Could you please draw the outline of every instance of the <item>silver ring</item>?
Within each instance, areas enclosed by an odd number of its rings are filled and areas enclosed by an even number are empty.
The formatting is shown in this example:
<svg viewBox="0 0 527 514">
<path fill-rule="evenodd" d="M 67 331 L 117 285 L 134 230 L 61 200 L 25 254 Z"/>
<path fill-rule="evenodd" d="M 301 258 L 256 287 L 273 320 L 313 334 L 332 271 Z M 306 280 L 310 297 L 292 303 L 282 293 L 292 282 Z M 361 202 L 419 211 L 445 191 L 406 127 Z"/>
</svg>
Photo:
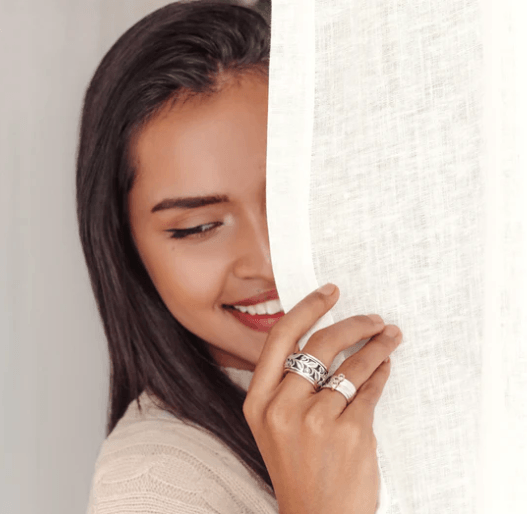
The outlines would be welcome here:
<svg viewBox="0 0 527 514">
<path fill-rule="evenodd" d="M 345 397 L 348 404 L 350 403 L 356 394 L 357 390 L 353 383 L 347 379 L 342 373 L 337 376 L 333 375 L 327 379 L 327 381 L 320 388 L 329 388 L 334 391 L 338 391 Z"/>
<path fill-rule="evenodd" d="M 285 373 L 289 372 L 293 372 L 301 376 L 310 382 L 314 387 L 316 392 L 319 390 L 321 385 L 326 380 L 328 373 L 326 366 L 319 360 L 311 355 L 306 353 L 293 353 L 287 357 L 284 365 Z"/>
</svg>

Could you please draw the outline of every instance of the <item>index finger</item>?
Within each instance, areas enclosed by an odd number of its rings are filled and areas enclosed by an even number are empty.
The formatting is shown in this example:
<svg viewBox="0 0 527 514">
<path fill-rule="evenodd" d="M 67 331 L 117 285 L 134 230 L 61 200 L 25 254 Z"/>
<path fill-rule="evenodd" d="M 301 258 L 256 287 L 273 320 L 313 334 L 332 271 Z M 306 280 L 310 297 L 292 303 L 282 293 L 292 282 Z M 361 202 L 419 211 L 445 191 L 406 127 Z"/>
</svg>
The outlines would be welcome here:
<svg viewBox="0 0 527 514">
<path fill-rule="evenodd" d="M 320 318 L 334 306 L 340 295 L 339 289 L 336 285 L 334 290 L 331 294 L 327 295 L 320 291 L 322 288 L 315 290 L 299 302 L 273 326 L 269 333 L 265 344 L 257 364 L 247 393 L 255 393 L 262 398 L 270 398 L 281 381 L 284 373 L 284 364 L 288 356 L 293 352 L 298 341 L 316 322 Z"/>
</svg>

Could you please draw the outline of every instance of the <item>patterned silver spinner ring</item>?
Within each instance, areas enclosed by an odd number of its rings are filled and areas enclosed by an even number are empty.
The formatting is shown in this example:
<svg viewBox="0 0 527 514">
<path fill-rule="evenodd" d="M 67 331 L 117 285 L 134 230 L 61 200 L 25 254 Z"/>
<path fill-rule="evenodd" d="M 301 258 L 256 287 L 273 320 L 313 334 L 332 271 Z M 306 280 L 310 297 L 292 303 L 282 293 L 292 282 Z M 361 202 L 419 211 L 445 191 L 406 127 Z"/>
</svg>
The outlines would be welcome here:
<svg viewBox="0 0 527 514">
<path fill-rule="evenodd" d="M 317 392 L 326 379 L 328 374 L 328 371 L 326 367 L 321 361 L 309 354 L 305 353 L 293 353 L 287 357 L 284 366 L 285 372 L 293 372 L 301 376 L 310 382 L 314 387 Z"/>
</svg>

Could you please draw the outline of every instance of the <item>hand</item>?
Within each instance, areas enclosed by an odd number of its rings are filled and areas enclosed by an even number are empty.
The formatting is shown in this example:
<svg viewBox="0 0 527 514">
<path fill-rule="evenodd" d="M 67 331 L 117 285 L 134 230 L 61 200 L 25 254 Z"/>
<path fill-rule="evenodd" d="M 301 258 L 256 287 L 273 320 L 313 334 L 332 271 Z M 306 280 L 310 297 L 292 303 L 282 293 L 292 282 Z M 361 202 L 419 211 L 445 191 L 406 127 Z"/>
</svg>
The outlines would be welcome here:
<svg viewBox="0 0 527 514">
<path fill-rule="evenodd" d="M 372 338 L 362 349 L 344 361 L 334 374 L 343 373 L 358 389 L 349 406 L 341 393 L 325 388 L 317 392 L 310 382 L 295 373 L 284 374 L 284 364 L 288 355 L 298 350 L 297 342 L 337 301 L 339 294 L 337 288 L 329 297 L 315 290 L 276 323 L 270 331 L 253 376 L 243 407 L 244 415 L 254 436 L 271 478 L 281 514 L 374 514 L 376 507 L 379 483 L 376 449 L 377 442 L 372 429 L 375 408 L 389 375 L 390 363 L 383 362 L 402 340 L 402 334 L 396 326 L 396 337 L 390 337 L 384 331 L 384 321 L 377 323 L 366 315 L 353 316 L 313 333 L 302 351 L 316 357 L 328 368 L 338 353 L 364 339 Z"/>
</svg>

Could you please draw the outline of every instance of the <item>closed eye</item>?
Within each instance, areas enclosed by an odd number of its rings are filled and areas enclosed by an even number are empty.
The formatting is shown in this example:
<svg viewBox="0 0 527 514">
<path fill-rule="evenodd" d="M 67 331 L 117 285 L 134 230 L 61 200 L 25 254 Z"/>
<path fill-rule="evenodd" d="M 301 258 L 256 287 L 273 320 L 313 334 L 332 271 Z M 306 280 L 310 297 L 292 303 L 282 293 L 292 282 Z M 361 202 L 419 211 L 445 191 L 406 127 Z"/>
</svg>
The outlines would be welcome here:
<svg viewBox="0 0 527 514">
<path fill-rule="evenodd" d="M 220 222 L 215 222 L 213 223 L 209 223 L 186 229 L 171 229 L 166 231 L 172 233 L 171 238 L 182 239 L 193 235 L 192 239 L 197 239 L 205 237 L 210 232 L 214 230 L 224 224 Z"/>
</svg>

